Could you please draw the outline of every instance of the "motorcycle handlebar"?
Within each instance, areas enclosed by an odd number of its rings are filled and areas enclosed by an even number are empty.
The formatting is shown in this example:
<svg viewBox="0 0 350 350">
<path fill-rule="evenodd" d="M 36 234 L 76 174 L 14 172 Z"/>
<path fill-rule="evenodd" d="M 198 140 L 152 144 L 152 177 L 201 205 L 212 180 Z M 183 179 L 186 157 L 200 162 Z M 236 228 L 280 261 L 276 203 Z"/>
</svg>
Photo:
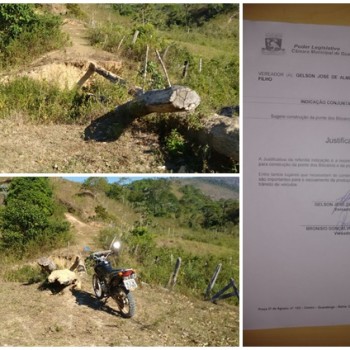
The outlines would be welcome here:
<svg viewBox="0 0 350 350">
<path fill-rule="evenodd" d="M 113 252 L 111 250 L 107 250 L 105 251 L 101 251 L 95 252 L 89 255 L 88 258 L 93 259 L 104 257 L 106 257 Z"/>
<path fill-rule="evenodd" d="M 106 250 L 104 251 L 100 251 L 92 253 L 92 255 L 98 256 L 103 255 L 107 255 L 113 252 L 111 251 L 113 250 Z"/>
</svg>

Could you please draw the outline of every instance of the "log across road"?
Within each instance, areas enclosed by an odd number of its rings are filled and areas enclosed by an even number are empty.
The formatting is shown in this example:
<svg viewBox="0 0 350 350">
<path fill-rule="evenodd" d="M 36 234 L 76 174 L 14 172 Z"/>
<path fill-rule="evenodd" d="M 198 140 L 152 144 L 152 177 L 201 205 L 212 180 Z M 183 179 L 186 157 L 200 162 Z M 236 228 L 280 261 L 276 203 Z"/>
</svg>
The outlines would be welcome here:
<svg viewBox="0 0 350 350">
<path fill-rule="evenodd" d="M 153 113 L 168 113 L 192 111 L 196 109 L 200 103 L 200 96 L 194 91 L 187 87 L 175 85 L 162 90 L 151 90 L 139 95 L 134 99 L 124 104 L 117 107 L 114 112 L 115 113 L 115 117 L 118 122 L 129 123 L 138 117 L 141 117 Z"/>
<path fill-rule="evenodd" d="M 106 141 L 112 141 L 116 140 L 127 126 L 137 118 L 145 116 L 152 113 L 167 113 L 190 112 L 196 109 L 200 103 L 200 96 L 194 91 L 187 87 L 175 85 L 162 90 L 151 90 L 144 93 L 140 93 L 133 99 L 123 104 L 116 107 L 116 109 L 93 121 L 85 130 L 85 140 Z M 202 120 L 202 126 L 194 130 L 187 131 L 196 142 L 202 144 L 207 144 L 218 153 L 235 160 L 239 160 L 239 127 L 238 118 L 230 118 L 216 115 L 212 115 Z M 181 129 L 180 124 L 177 128 Z"/>
</svg>

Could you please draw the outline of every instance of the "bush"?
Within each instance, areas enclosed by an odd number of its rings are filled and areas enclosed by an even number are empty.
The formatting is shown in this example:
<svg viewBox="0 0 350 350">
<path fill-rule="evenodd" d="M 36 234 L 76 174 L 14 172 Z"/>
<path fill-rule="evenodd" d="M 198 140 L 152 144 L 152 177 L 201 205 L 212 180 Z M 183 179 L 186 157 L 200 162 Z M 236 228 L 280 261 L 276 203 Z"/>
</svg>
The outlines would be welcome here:
<svg viewBox="0 0 350 350">
<path fill-rule="evenodd" d="M 165 138 L 166 148 L 167 152 L 172 156 L 178 156 L 184 154 L 184 153 L 186 146 L 186 142 L 184 137 L 175 129 L 173 129 L 169 135 Z"/>
<path fill-rule="evenodd" d="M 108 25 L 100 25 L 94 26 L 89 28 L 89 38 L 91 45 L 97 46 L 104 50 L 114 53 L 117 52 L 118 47 L 122 39 L 126 41 L 125 37 L 131 38 L 131 33 L 126 28 L 116 24 L 109 23 Z"/>
<path fill-rule="evenodd" d="M 119 236 L 119 231 L 115 228 L 108 228 L 101 230 L 99 234 L 96 238 L 96 244 L 106 250 L 110 248 L 110 245 L 114 238 Z"/>
<path fill-rule="evenodd" d="M 138 226 L 131 230 L 129 235 L 126 241 L 127 246 L 128 244 L 129 251 L 137 260 L 140 263 L 145 263 L 152 254 L 156 246 L 154 240 L 153 236 L 149 230 L 145 227 L 141 226 Z"/>
<path fill-rule="evenodd" d="M 80 8 L 79 4 L 69 3 L 67 5 L 66 3 L 67 12 L 68 10 L 68 15 L 72 16 L 79 19 L 84 19 L 87 17 L 86 13 L 82 11 L 81 6 Z"/>
<path fill-rule="evenodd" d="M 99 205 L 95 207 L 96 219 L 101 219 L 99 220 L 105 221 L 109 219 L 110 217 L 110 216 L 107 210 L 103 206 Z"/>
<path fill-rule="evenodd" d="M 37 57 L 45 52 L 62 47 L 67 42 L 68 38 L 59 30 L 62 22 L 60 17 L 49 14 L 39 15 L 34 12 L 34 6 L 29 4 L 0 4 L 0 43 L 2 68 L 13 65 L 25 63 L 30 59 Z"/>
<path fill-rule="evenodd" d="M 166 81 L 164 77 L 159 68 L 155 62 L 151 60 L 149 60 L 147 66 L 147 73 L 146 77 L 147 77 L 146 81 L 144 81 L 144 65 L 142 68 L 138 73 L 138 83 L 143 84 L 143 88 L 146 90 L 157 89 L 162 89 L 166 86 Z"/>
<path fill-rule="evenodd" d="M 10 42 L 17 37 L 24 31 L 26 27 L 33 25 L 37 19 L 35 14 L 33 5 L 27 4 L 0 4 L 0 30 L 2 41 L 2 45 L 5 46 Z"/>
<path fill-rule="evenodd" d="M 52 192 L 48 178 L 36 177 L 34 178 L 28 177 L 26 178 L 14 178 L 11 182 L 7 198 L 6 197 L 5 207 L 1 213 L 1 227 L 0 248 L 7 253 L 12 253 L 18 256 L 37 253 L 41 248 L 50 248 L 68 241 L 70 237 L 69 230 L 69 224 L 54 215 L 54 211 L 55 207 Z"/>
</svg>

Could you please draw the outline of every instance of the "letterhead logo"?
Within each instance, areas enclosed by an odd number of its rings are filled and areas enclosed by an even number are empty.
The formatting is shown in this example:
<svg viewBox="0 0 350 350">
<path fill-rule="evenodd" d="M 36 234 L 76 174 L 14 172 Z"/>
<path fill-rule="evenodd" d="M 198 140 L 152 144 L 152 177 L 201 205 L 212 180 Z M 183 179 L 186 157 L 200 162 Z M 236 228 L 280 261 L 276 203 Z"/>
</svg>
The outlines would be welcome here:
<svg viewBox="0 0 350 350">
<path fill-rule="evenodd" d="M 265 54 L 271 55 L 271 54 L 275 55 L 284 54 L 286 50 L 282 48 L 282 36 L 281 34 L 267 33 L 265 36 L 265 46 L 266 47 L 262 48 L 262 53 Z"/>
</svg>

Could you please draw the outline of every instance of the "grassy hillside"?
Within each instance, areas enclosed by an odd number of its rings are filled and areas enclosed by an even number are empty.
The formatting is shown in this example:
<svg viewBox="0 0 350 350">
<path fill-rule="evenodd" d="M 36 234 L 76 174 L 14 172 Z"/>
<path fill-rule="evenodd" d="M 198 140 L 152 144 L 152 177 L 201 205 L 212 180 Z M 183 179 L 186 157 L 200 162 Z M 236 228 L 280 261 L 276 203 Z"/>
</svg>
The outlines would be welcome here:
<svg viewBox="0 0 350 350">
<path fill-rule="evenodd" d="M 173 84 L 187 84 L 197 91 L 202 98 L 201 111 L 216 110 L 225 105 L 238 104 L 239 95 L 238 6 L 231 4 L 225 4 L 213 10 L 215 5 L 205 4 L 199 5 L 171 4 L 173 5 L 136 4 L 132 5 L 112 5 L 105 7 L 90 5 L 84 5 L 80 7 L 90 18 L 90 29 L 92 44 L 118 55 L 129 59 L 129 72 L 125 72 L 129 79 L 133 79 L 138 85 L 150 88 L 158 88 L 165 85 L 165 80 L 154 50 L 158 49 L 161 53 Z M 149 77 L 144 81 L 143 76 L 143 67 L 147 44 L 150 48 L 149 58 Z M 189 69 L 187 75 L 183 77 L 184 61 L 189 62 Z M 140 33 L 135 44 L 131 44 L 136 30 Z M 101 23 L 95 22 L 104 15 L 108 20 Z"/>
<path fill-rule="evenodd" d="M 203 193 L 215 200 L 226 199 L 232 199 L 239 200 L 239 178 L 230 178 L 224 177 L 220 178 L 216 177 L 209 177 L 205 178 L 198 177 L 194 178 L 180 178 L 173 181 L 181 186 L 183 186 L 187 184 L 195 187 L 200 189 Z"/>
<path fill-rule="evenodd" d="M 54 169 L 57 173 L 70 172 L 102 173 L 125 172 L 135 173 L 184 172 L 239 172 L 239 162 L 226 156 L 221 156 L 201 141 L 197 133 L 213 115 L 226 106 L 239 104 L 239 97 L 238 6 L 233 4 L 12 4 L 1 4 L 0 9 L 0 117 L 2 146 L 14 151 L 0 170 L 5 173 L 19 172 L 49 173 Z M 196 91 L 202 100 L 199 107 L 192 113 L 166 114 L 154 113 L 142 118 L 138 118 L 127 128 L 123 128 L 114 121 L 112 126 L 102 128 L 91 135 L 95 121 L 102 121 L 118 106 L 133 98 L 135 91 L 167 88 L 168 82 L 156 52 L 160 54 L 172 85 L 184 85 Z M 77 84 L 86 73 L 91 60 L 125 80 L 126 84 L 113 84 L 97 74 L 91 75 L 81 88 Z M 102 159 L 95 160 L 96 149 L 104 137 L 114 141 L 99 150 Z M 41 142 L 42 155 L 38 161 L 37 151 L 27 155 L 26 151 L 36 148 L 38 138 Z M 232 126 L 231 134 L 237 135 L 236 119 L 227 119 L 227 124 Z M 15 162 L 16 155 L 23 155 L 23 162 Z M 13 135 L 12 131 L 18 123 L 20 132 Z M 59 139 L 62 133 L 68 134 L 64 139 Z M 20 140 L 15 146 L 12 137 Z M 51 164 L 56 157 L 60 164 Z M 56 130 L 59 124 L 61 131 Z"/>
<path fill-rule="evenodd" d="M 227 218 L 219 216 L 222 210 L 228 210 L 231 204 L 234 211 L 237 205 L 233 199 L 218 202 L 211 199 L 193 186 L 181 182 L 172 183 L 165 180 L 140 180 L 127 185 L 110 184 L 103 178 L 90 178 L 82 184 L 58 178 L 50 178 L 56 204 L 82 222 L 79 227 L 71 227 L 72 238 L 69 242 L 69 246 L 80 251 L 88 244 L 92 250 L 108 248 L 112 238 L 116 236 L 120 238 L 124 247 L 118 264 L 135 266 L 143 280 L 148 283 L 165 286 L 174 266 L 174 259 L 179 256 L 183 259 L 182 272 L 179 279 L 177 289 L 183 293 L 201 297 L 217 264 L 222 262 L 223 268 L 218 281 L 218 285 L 223 285 L 233 277 L 239 284 L 239 253 L 238 218 L 233 210 Z M 32 241 L 25 255 L 27 260 L 42 255 L 43 251 L 34 247 Z M 11 273 L 7 278 L 16 279 L 16 274 Z M 25 271 L 20 270 L 21 282 Z M 154 196 L 158 196 L 155 203 L 153 200 Z M 183 194 L 181 198 L 176 199 L 179 194 Z M 31 269 L 29 278 L 33 278 Z M 3 205 L 1 211 L 7 208 Z M 6 255 L 6 249 L 1 252 Z M 221 203 L 218 207 L 215 203 Z"/>
<path fill-rule="evenodd" d="M 1 195 L 5 201 L 0 204 L 0 256 L 2 263 L 0 274 L 1 289 L 0 298 L 0 308 L 3 312 L 0 322 L 0 344 L 7 346 L 237 346 L 239 341 L 239 322 L 238 299 L 234 297 L 219 301 L 216 306 L 202 297 L 218 262 L 223 266 L 212 293 L 219 292 L 233 277 L 239 286 L 239 253 L 238 223 L 220 222 L 214 226 L 207 228 L 201 226 L 200 215 L 215 213 L 216 203 L 197 188 L 181 182 L 169 182 L 164 179 L 141 180 L 127 184 L 122 182 L 112 185 L 103 178 L 89 178 L 83 184 L 58 178 L 49 178 L 49 188 L 46 178 L 32 179 L 20 178 L 1 183 Z M 136 314 L 132 320 L 124 320 L 119 314 L 112 298 L 102 303 L 95 298 L 92 288 L 92 267 L 87 263 L 87 273 L 80 276 L 83 288 L 70 291 L 67 287 L 63 294 L 54 294 L 40 287 L 44 277 L 39 270 L 36 259 L 45 256 L 60 258 L 56 262 L 67 263 L 78 254 L 85 257 L 89 254 L 82 250 L 88 246 L 94 251 L 107 248 L 113 236 L 118 236 L 122 243 L 121 253 L 113 262 L 115 267 L 133 267 L 137 271 L 139 287 L 133 292 L 136 303 Z M 3 239 L 9 232 L 9 228 L 3 225 L 12 217 L 7 205 L 13 205 L 15 200 L 21 200 L 22 208 L 33 208 L 23 217 L 31 223 L 32 213 L 38 215 L 37 206 L 52 204 L 56 209 L 54 216 L 58 218 L 64 215 L 70 226 L 70 238 L 62 245 L 52 247 L 40 245 L 40 240 L 29 241 L 25 256 L 21 258 L 3 247 Z M 171 292 L 166 287 L 178 256 L 182 261 L 177 281 Z M 19 232 L 14 224 L 12 229 L 12 239 L 18 238 L 27 231 Z M 100 332 L 109 327 L 117 328 L 119 332 Z M 235 203 L 222 200 L 218 203 L 229 205 Z M 49 203 L 43 193 L 51 194 Z M 175 209 L 163 211 L 162 208 Z M 153 199 L 157 196 L 157 204 Z"/>
<path fill-rule="evenodd" d="M 216 110 L 226 105 L 238 104 L 239 98 L 238 6 L 230 4 L 218 5 L 203 4 L 199 5 L 171 4 L 173 5 L 151 4 L 115 5 L 109 4 L 31 5 L 0 5 L 0 17 L 8 21 L 7 28 L 2 31 L 3 38 L 1 43 L 0 70 L 2 66 L 5 73 L 10 67 L 27 65 L 33 60 L 46 52 L 69 45 L 66 33 L 60 33 L 60 27 L 65 20 L 75 18 L 83 22 L 89 31 L 88 38 L 92 45 L 114 54 L 116 60 L 120 59 L 125 60 L 121 75 L 131 84 L 139 85 L 146 89 L 166 87 L 166 83 L 162 68 L 155 55 L 155 49 L 159 50 L 166 66 L 172 83 L 188 85 L 199 93 L 202 98 L 201 111 Z M 144 80 L 144 64 L 147 44 L 149 46 L 148 75 Z M 183 77 L 184 61 L 190 63 L 187 75 Z M 23 19 L 11 20 L 8 13 Z M 65 103 L 75 96 L 64 96 Z M 133 43 L 135 31 L 139 32 L 137 40 Z M 67 121 L 67 116 L 60 115 L 60 119 Z M 112 95 L 112 88 L 104 92 Z M 58 119 L 53 115 L 53 121 Z M 68 40 L 72 34 L 68 33 Z M 85 110 L 79 113 L 90 112 Z M 6 90 L 1 94 L 7 94 Z"/>
</svg>

